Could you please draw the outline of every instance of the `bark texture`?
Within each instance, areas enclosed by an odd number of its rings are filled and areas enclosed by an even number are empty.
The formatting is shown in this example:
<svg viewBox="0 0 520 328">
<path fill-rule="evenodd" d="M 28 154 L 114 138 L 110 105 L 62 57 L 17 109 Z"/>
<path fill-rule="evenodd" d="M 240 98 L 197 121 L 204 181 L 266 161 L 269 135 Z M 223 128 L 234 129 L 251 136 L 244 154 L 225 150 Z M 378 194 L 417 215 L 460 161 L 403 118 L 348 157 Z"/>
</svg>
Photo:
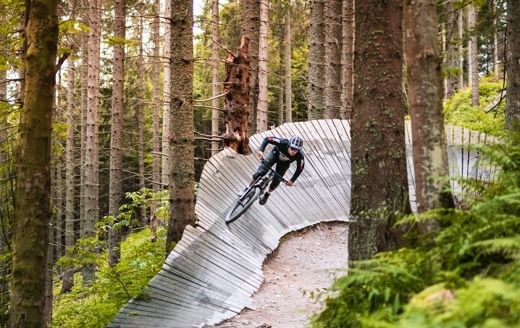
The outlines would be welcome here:
<svg viewBox="0 0 520 328">
<path fill-rule="evenodd" d="M 173 154 L 170 181 L 170 216 L 167 239 L 166 250 L 167 255 L 173 248 L 173 243 L 181 239 L 185 226 L 195 224 L 194 201 L 194 155 L 193 136 L 194 132 L 193 109 L 193 26 L 193 8 L 191 0 L 172 0 L 172 7 L 172 30 L 172 55 L 171 64 L 172 76 L 176 77 L 172 82 L 171 116 L 175 118 L 172 123 L 172 132 L 171 145 Z"/>
<path fill-rule="evenodd" d="M 352 189 L 351 212 L 353 221 L 349 228 L 349 258 L 353 260 L 372 257 L 376 252 L 395 248 L 399 243 L 399 233 L 391 228 L 395 221 L 395 211 L 409 212 L 408 188 L 406 164 L 404 127 L 405 108 L 403 103 L 402 82 L 403 49 L 402 44 L 402 1 L 396 0 L 383 2 L 375 0 L 355 2 L 356 10 L 356 36 L 354 68 L 355 72 L 354 105 L 351 127 L 352 143 Z"/>
<path fill-rule="evenodd" d="M 459 45 L 460 41 L 458 39 L 458 18 L 459 12 L 455 10 L 453 3 L 454 0 L 447 0 L 446 9 L 447 15 L 447 19 L 445 35 L 445 63 L 447 72 L 446 75 L 446 80 L 445 84 L 444 97 L 447 98 L 451 97 L 457 89 L 459 81 L 458 76 L 463 73 L 458 71 L 460 62 L 459 57 Z"/>
<path fill-rule="evenodd" d="M 257 118 L 256 132 L 262 132 L 267 130 L 268 122 L 268 28 L 269 24 L 268 19 L 269 4 L 268 0 L 260 0 L 260 20 L 259 41 L 258 64 L 258 85 L 259 91 L 258 95 Z"/>
<path fill-rule="evenodd" d="M 435 0 L 406 0 L 404 4 L 405 47 L 408 82 L 408 107 L 411 117 L 416 193 L 419 212 L 441 207 L 453 207 L 453 199 L 447 189 L 449 185 L 448 180 L 442 179 L 448 176 L 448 163 L 442 104 L 441 58 L 438 46 L 436 4 Z"/>
<path fill-rule="evenodd" d="M 471 3 L 468 7 L 468 29 L 470 33 L 470 37 L 468 45 L 468 49 L 469 77 L 469 83 L 471 87 L 472 95 L 472 105 L 477 107 L 480 103 L 479 98 L 479 89 L 478 66 L 478 50 L 477 37 L 475 29 L 476 23 L 476 9 Z"/>
<path fill-rule="evenodd" d="M 116 219 L 119 214 L 119 207 L 123 198 L 123 167 L 122 163 L 123 155 L 123 137 L 124 93 L 125 61 L 125 51 L 123 43 L 117 42 L 114 47 L 112 110 L 111 117 L 111 135 L 110 158 L 109 197 L 109 214 Z M 126 0 L 115 0 L 114 36 L 122 41 L 126 36 Z M 120 253 L 121 231 L 118 229 L 110 229 L 108 237 L 108 255 L 109 265 L 114 265 L 118 263 L 120 258 Z"/>
<path fill-rule="evenodd" d="M 292 76 L 291 72 L 292 62 L 292 48 L 291 21 L 292 8 L 290 2 L 287 6 L 286 18 L 285 18 L 284 41 L 284 68 L 285 72 L 284 76 L 285 82 L 285 122 L 292 122 Z"/>
<path fill-rule="evenodd" d="M 340 113 L 342 119 L 350 119 L 352 111 L 354 82 L 353 78 L 354 48 L 355 31 L 354 18 L 354 0 L 344 0 L 342 8 L 342 35 L 342 86 L 343 90 L 342 99 L 342 110 Z"/>
<path fill-rule="evenodd" d="M 86 146 L 86 142 L 87 102 L 87 88 L 85 83 L 81 83 L 80 117 L 80 162 L 85 164 Z M 85 219 L 85 165 L 80 165 L 80 211 L 79 215 L 80 219 L 80 237 L 85 229 L 86 220 Z M 88 45 L 89 33 L 83 33 L 80 38 L 81 46 L 81 54 L 82 58 L 80 70 L 80 81 L 86 81 L 88 77 Z M 89 24 L 88 16 L 88 12 L 86 9 L 81 16 L 82 22 L 87 25 Z M 86 6 L 83 2 L 82 4 Z"/>
<path fill-rule="evenodd" d="M 457 63 L 458 65 L 457 86 L 457 90 L 461 90 L 465 87 L 464 82 L 464 55 L 465 55 L 463 42 L 464 34 L 464 14 L 465 10 L 461 9 L 459 12 L 457 25 L 458 31 L 457 47 L 458 59 Z"/>
<path fill-rule="evenodd" d="M 139 183 L 139 190 L 145 189 L 145 176 L 144 153 L 144 118 L 145 96 L 145 91 L 144 87 L 145 79 L 145 70 L 139 68 L 137 79 L 137 98 L 135 118 L 136 122 L 137 138 L 138 173 Z M 143 37 L 143 18 L 139 18 L 139 40 L 138 67 L 145 67 Z M 144 227 L 147 223 L 147 217 L 145 208 L 142 206 L 141 213 L 141 222 Z M 152 238 L 154 238 L 152 234 Z"/>
<path fill-rule="evenodd" d="M 160 154 L 161 146 L 161 130 L 160 123 L 161 97 L 159 80 L 160 82 L 160 66 L 161 68 L 160 52 L 160 0 L 155 0 L 153 26 L 153 38 L 154 46 L 153 50 L 152 69 L 153 96 L 152 119 L 152 190 L 157 193 L 160 189 L 161 173 L 161 158 Z"/>
<path fill-rule="evenodd" d="M 506 66 L 507 86 L 506 125 L 508 129 L 520 130 L 520 2 L 515 0 L 508 0 L 507 27 L 507 62 Z"/>
<path fill-rule="evenodd" d="M 220 122 L 220 102 L 218 97 L 219 93 L 219 76 L 218 72 L 219 68 L 219 44 L 220 40 L 219 25 L 219 0 L 212 0 L 212 30 L 211 30 L 213 42 L 212 43 L 212 114 L 212 135 L 216 136 L 220 134 L 219 128 Z M 218 152 L 220 143 L 217 141 L 212 141 L 212 156 Z"/>
<path fill-rule="evenodd" d="M 248 142 L 248 130 L 249 104 L 249 90 L 250 86 L 249 79 L 251 71 L 249 64 L 249 38 L 243 37 L 237 56 L 229 54 L 226 59 L 226 70 L 227 74 L 224 85 L 224 92 L 226 95 L 224 103 L 224 109 L 226 128 L 224 136 L 225 146 L 230 147 L 241 154 L 248 154 L 250 150 Z"/>
<path fill-rule="evenodd" d="M 324 99 L 324 73 L 325 69 L 324 64 L 324 48 L 323 44 L 325 39 L 324 30 L 324 0 L 310 0 L 309 35 L 309 56 L 308 79 L 308 119 L 318 119 L 323 118 L 324 106 L 325 108 Z"/>
<path fill-rule="evenodd" d="M 99 188 L 98 176 L 99 158 L 99 138 L 98 134 L 99 126 L 98 118 L 99 114 L 99 75 L 101 24 L 101 0 L 94 0 L 90 2 L 89 15 L 90 20 L 89 24 L 90 30 L 88 45 L 88 65 L 87 90 L 86 140 L 85 165 L 85 224 L 82 232 L 82 236 L 91 237 L 95 235 L 95 223 L 97 222 L 99 214 L 98 196 Z"/>
<path fill-rule="evenodd" d="M 153 50 L 152 69 L 153 98 L 152 117 L 152 189 L 154 193 L 160 192 L 161 174 L 161 170 L 162 156 L 160 155 L 162 142 L 161 139 L 161 126 L 160 122 L 161 118 L 161 112 L 162 105 L 160 81 L 160 69 L 161 65 L 160 52 L 160 0 L 155 0 L 153 26 L 153 38 L 154 46 Z M 150 222 L 149 226 L 151 231 L 151 240 L 156 240 L 156 230 L 158 225 L 157 218 L 155 214 L 157 206 L 156 202 L 152 201 L 150 208 Z"/>
<path fill-rule="evenodd" d="M 89 3 L 89 21 L 90 30 L 88 44 L 88 65 L 87 88 L 86 140 L 85 159 L 85 195 L 85 222 L 81 236 L 84 237 L 91 237 L 95 236 L 95 225 L 99 217 L 99 108 L 100 54 L 101 22 L 101 0 L 94 0 Z M 89 266 L 83 270 L 83 284 L 89 284 L 95 279 L 94 274 L 95 268 Z"/>
<path fill-rule="evenodd" d="M 343 1 L 339 0 L 329 0 L 325 2 L 324 16 L 325 14 L 325 88 L 325 103 L 324 118 L 329 119 L 340 118 L 341 100 L 342 91 L 341 82 L 342 75 L 341 66 L 341 60 L 342 20 L 342 16 L 337 14 L 342 12 L 342 5 Z"/>
<path fill-rule="evenodd" d="M 260 1 L 256 0 L 244 0 L 241 2 L 242 6 L 242 31 L 241 35 L 247 37 L 249 40 L 249 44 L 248 49 L 250 70 L 249 77 L 249 95 L 250 97 L 248 103 L 250 107 L 249 111 L 251 115 L 249 116 L 250 128 L 252 131 L 256 131 L 257 116 L 256 113 L 256 106 L 258 102 L 258 64 L 259 42 L 260 16 Z"/>
<path fill-rule="evenodd" d="M 25 101 L 19 129 L 18 154 L 16 163 L 17 173 L 16 198 L 17 202 L 14 231 L 11 286 L 10 327 L 47 327 L 49 323 L 45 314 L 45 295 L 48 264 L 49 223 L 52 214 L 50 207 L 51 181 L 50 180 L 52 111 L 55 85 L 55 64 L 57 48 L 58 30 L 57 4 L 55 0 L 32 0 L 27 8 L 25 34 L 27 45 L 24 58 L 25 70 Z"/>
<path fill-rule="evenodd" d="M 171 25 L 169 19 L 165 19 L 163 25 L 164 29 L 163 66 L 163 102 L 162 106 L 163 110 L 162 115 L 163 120 L 162 125 L 162 143 L 161 148 L 162 152 L 161 175 L 162 189 L 169 185 L 169 178 L 171 153 L 169 145 L 170 132 L 171 128 L 170 104 L 171 74 L 170 64 L 171 52 Z M 165 5 L 163 17 L 166 18 L 171 17 L 171 0 L 165 0 Z"/>
<path fill-rule="evenodd" d="M 67 103 L 67 112 L 66 117 L 67 131 L 65 157 L 66 174 L 65 183 L 65 249 L 73 246 L 75 239 L 75 231 L 74 227 L 75 215 L 74 201 L 76 196 L 75 185 L 75 179 L 74 177 L 76 168 L 74 152 L 75 143 L 74 138 L 74 133 L 76 126 L 74 120 L 77 115 L 75 108 L 75 79 L 76 69 L 73 61 L 69 61 L 67 74 L 68 80 Z M 71 270 L 66 269 L 63 273 L 61 293 L 69 292 L 73 285 L 72 274 Z"/>
</svg>

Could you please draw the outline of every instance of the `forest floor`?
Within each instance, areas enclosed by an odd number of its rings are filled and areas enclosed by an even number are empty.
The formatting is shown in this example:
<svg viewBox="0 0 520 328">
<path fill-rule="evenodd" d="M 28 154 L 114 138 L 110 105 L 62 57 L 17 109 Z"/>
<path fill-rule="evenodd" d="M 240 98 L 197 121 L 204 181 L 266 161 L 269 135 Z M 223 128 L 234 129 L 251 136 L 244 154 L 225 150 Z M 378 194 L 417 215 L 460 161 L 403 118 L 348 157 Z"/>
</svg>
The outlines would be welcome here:
<svg viewBox="0 0 520 328">
<path fill-rule="evenodd" d="M 344 275 L 347 264 L 347 223 L 335 223 L 323 223 L 300 232 L 295 232 L 283 238 L 278 248 L 265 262 L 263 268 L 265 279 L 263 284 L 253 296 L 253 309 L 246 309 L 233 318 L 212 327 L 229 328 L 300 328 L 308 326 L 309 316 L 321 309 L 325 298 L 325 293 L 335 279 Z"/>
</svg>

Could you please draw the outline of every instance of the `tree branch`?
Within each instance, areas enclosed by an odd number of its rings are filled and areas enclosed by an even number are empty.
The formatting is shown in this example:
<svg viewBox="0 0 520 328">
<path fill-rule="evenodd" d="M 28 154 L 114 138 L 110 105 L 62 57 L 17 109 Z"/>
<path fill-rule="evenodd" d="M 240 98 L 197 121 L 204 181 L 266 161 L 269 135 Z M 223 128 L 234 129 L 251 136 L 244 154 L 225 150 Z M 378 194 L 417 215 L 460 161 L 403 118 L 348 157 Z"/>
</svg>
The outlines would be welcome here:
<svg viewBox="0 0 520 328">
<path fill-rule="evenodd" d="M 70 55 L 72 53 L 68 52 L 62 55 L 58 61 L 57 66 L 56 64 L 55 72 L 58 72 L 63 64 Z"/>
<path fill-rule="evenodd" d="M 227 92 L 219 95 L 218 95 L 205 99 L 198 100 L 194 100 L 194 102 L 207 102 L 212 100 L 215 99 L 223 97 L 227 95 Z"/>
</svg>

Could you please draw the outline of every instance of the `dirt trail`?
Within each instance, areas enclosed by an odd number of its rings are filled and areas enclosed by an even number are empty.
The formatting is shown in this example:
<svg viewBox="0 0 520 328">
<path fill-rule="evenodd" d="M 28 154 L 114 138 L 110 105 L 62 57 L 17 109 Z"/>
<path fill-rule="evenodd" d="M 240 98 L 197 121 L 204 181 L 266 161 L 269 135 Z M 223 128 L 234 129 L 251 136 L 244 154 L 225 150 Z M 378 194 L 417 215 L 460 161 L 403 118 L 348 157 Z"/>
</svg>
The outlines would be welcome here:
<svg viewBox="0 0 520 328">
<path fill-rule="evenodd" d="M 253 297 L 255 310 L 246 309 L 235 317 L 214 327 L 227 328 L 238 327 L 259 328 L 302 328 L 308 324 L 308 317 L 322 308 L 322 300 L 317 300 L 315 296 L 329 288 L 334 279 L 345 274 L 345 270 L 347 263 L 347 225 L 343 223 L 324 223 L 301 232 L 292 234 L 281 243 L 278 249 L 264 265 L 263 270 L 265 277 L 264 283 Z"/>
</svg>

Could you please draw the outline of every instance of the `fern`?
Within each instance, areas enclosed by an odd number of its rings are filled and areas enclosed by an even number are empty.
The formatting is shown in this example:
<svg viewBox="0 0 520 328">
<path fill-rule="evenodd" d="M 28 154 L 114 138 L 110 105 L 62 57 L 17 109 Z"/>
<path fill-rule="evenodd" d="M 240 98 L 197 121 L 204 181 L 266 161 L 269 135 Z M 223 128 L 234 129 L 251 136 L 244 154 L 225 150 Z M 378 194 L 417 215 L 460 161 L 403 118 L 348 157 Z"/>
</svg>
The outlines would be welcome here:
<svg viewBox="0 0 520 328">
<path fill-rule="evenodd" d="M 356 263 L 349 275 L 337 281 L 323 311 L 313 318 L 313 327 L 406 327 L 520 327 L 520 134 L 513 136 L 503 144 L 486 147 L 483 151 L 492 163 L 500 167 L 498 179 L 484 184 L 479 184 L 473 181 L 465 185 L 471 194 L 478 195 L 467 209 L 438 209 L 404 218 L 398 223 L 408 230 L 406 248 L 378 255 L 373 259 Z M 435 221 L 437 229 L 428 235 L 419 234 L 418 226 L 429 221 Z"/>
</svg>

